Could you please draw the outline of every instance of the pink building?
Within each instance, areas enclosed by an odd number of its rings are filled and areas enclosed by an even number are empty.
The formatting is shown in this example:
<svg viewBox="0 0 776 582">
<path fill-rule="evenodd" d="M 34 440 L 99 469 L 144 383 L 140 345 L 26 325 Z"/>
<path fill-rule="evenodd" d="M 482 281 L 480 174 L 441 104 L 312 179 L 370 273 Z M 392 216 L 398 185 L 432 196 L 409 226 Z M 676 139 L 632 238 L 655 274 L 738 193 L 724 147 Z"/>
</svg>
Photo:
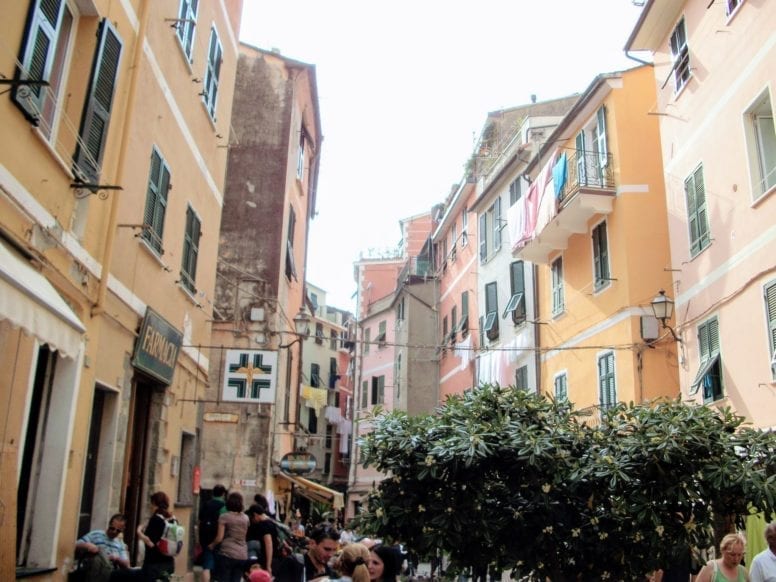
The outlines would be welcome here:
<svg viewBox="0 0 776 582">
<path fill-rule="evenodd" d="M 710 3 L 705 0 L 648 0 L 625 48 L 651 52 L 658 97 L 650 113 L 659 117 L 672 257 L 664 269 L 673 274 L 673 288 L 665 291 L 675 302 L 675 332 L 679 339 L 679 376 L 683 397 L 716 406 L 730 406 L 757 427 L 776 428 L 776 193 L 776 136 L 773 118 L 776 75 L 776 3 L 747 0 L 730 0 Z"/>
</svg>

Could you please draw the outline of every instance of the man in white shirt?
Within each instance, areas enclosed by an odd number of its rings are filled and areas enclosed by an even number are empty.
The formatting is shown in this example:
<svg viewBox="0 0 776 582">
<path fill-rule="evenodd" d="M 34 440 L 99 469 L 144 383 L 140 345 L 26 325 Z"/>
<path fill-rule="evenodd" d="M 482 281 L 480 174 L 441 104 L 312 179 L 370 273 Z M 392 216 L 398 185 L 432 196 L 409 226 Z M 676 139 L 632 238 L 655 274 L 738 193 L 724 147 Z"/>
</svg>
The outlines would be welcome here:
<svg viewBox="0 0 776 582">
<path fill-rule="evenodd" d="M 761 552 L 754 557 L 750 567 L 750 582 L 776 582 L 776 522 L 772 522 L 765 528 L 765 538 L 769 548 Z"/>
</svg>

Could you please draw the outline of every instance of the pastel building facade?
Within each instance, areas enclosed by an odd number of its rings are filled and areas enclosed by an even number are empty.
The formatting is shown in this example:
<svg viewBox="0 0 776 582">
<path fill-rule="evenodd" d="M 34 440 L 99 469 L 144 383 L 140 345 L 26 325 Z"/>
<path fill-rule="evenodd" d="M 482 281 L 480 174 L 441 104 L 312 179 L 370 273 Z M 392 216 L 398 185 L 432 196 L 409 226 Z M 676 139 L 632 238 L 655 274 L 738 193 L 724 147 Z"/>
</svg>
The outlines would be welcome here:
<svg viewBox="0 0 776 582">
<path fill-rule="evenodd" d="M 219 226 L 226 169 L 226 149 L 236 65 L 241 2 L 127 2 L 37 0 L 4 4 L 0 25 L 2 70 L 12 82 L 0 103 L 0 115 L 8 137 L 0 147 L 0 245 L 3 285 L 0 289 L 0 392 L 3 405 L 0 499 L 4 516 L 0 523 L 0 579 L 64 580 L 77 537 L 92 529 L 105 528 L 112 513 L 123 512 L 128 518 L 125 539 L 137 564 L 135 528 L 149 518 L 148 497 L 157 490 L 167 491 L 180 522 L 193 532 L 193 510 L 197 497 L 195 459 L 199 433 L 195 399 L 206 388 L 211 323 Z M 175 562 L 180 574 L 190 566 L 189 544 Z"/>
<path fill-rule="evenodd" d="M 533 187 L 512 219 L 518 224 L 511 248 L 515 256 L 537 264 L 536 296 L 538 328 L 537 341 L 541 354 L 538 383 L 543 393 L 572 402 L 577 409 L 588 409 L 594 422 L 599 411 L 620 402 L 641 402 L 664 396 L 679 396 L 675 342 L 669 332 L 659 327 L 649 304 L 658 291 L 670 287 L 668 229 L 657 117 L 649 114 L 655 98 L 651 83 L 652 71 L 647 65 L 597 76 L 558 125 L 526 169 Z"/>
</svg>

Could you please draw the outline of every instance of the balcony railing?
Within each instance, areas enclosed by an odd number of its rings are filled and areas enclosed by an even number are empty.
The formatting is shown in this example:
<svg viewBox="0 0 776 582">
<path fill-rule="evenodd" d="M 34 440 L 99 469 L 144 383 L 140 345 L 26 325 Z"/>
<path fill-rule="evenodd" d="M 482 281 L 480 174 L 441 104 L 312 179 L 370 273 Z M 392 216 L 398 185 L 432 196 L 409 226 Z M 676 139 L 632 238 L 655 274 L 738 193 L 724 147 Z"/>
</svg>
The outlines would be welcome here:
<svg viewBox="0 0 776 582">
<path fill-rule="evenodd" d="M 567 176 L 560 193 L 559 200 L 561 206 L 566 201 L 582 190 L 614 190 L 615 186 L 612 165 L 612 154 L 600 154 L 596 152 L 584 150 L 573 150 L 568 156 L 567 167 Z"/>
<path fill-rule="evenodd" d="M 407 280 L 408 277 L 414 275 L 416 276 L 429 277 L 433 274 L 431 263 L 426 257 L 411 257 L 406 263 L 399 274 L 398 281 L 400 284 Z"/>
</svg>

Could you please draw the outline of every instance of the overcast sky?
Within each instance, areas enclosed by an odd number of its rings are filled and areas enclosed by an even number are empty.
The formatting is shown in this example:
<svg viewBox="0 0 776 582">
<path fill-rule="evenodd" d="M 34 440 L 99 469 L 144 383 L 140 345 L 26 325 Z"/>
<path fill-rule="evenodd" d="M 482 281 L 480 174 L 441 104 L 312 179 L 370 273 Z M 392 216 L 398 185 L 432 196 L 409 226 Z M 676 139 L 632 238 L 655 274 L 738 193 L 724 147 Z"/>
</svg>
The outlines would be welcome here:
<svg viewBox="0 0 776 582">
<path fill-rule="evenodd" d="M 480 0 L 476 2 L 427 0 L 376 2 L 365 0 L 296 0 L 292 3 L 245 0 L 240 40 L 265 49 L 279 49 L 284 56 L 315 65 L 324 138 L 318 188 L 317 217 L 312 221 L 307 266 L 307 280 L 327 291 L 329 305 L 354 310 L 353 262 L 369 249 L 394 248 L 400 240 L 399 219 L 425 212 L 448 195 L 452 185 L 458 181 L 488 112 L 528 103 L 534 94 L 539 101 L 583 92 L 597 74 L 630 68 L 638 64 L 626 58 L 622 49 L 641 11 L 629 0 Z"/>
</svg>

